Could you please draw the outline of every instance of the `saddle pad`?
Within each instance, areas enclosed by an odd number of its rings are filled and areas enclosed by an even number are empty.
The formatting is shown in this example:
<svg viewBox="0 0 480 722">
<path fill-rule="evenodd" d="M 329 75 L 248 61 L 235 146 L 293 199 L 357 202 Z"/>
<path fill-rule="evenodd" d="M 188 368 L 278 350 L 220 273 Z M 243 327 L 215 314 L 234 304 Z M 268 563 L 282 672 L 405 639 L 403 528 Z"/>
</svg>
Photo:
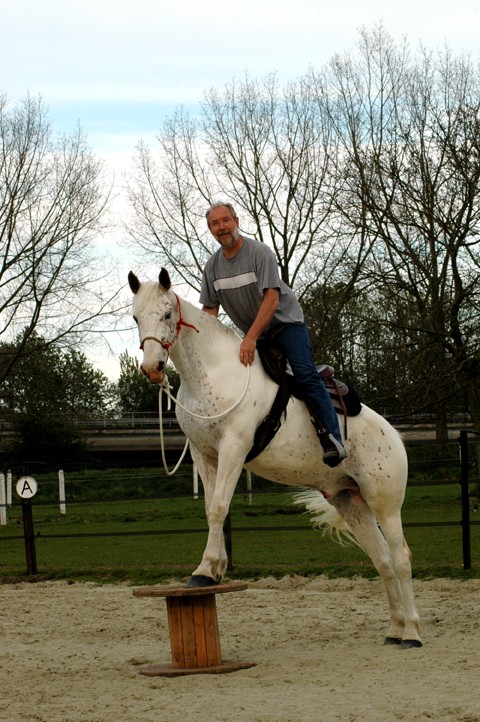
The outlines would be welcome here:
<svg viewBox="0 0 480 722">
<path fill-rule="evenodd" d="M 280 386 L 269 413 L 256 430 L 253 445 L 246 457 L 246 462 L 250 461 L 260 454 L 274 437 L 281 425 L 281 417 L 286 411 L 286 407 L 291 396 L 304 401 L 304 397 L 292 374 L 287 372 L 285 359 L 282 352 L 264 342 L 258 342 L 257 348 L 265 370 L 270 377 Z M 344 416 L 357 416 L 361 410 L 361 403 L 356 392 L 344 383 L 335 379 L 333 375 L 334 371 L 330 366 L 323 365 L 317 368 L 330 395 L 335 411 Z"/>
</svg>

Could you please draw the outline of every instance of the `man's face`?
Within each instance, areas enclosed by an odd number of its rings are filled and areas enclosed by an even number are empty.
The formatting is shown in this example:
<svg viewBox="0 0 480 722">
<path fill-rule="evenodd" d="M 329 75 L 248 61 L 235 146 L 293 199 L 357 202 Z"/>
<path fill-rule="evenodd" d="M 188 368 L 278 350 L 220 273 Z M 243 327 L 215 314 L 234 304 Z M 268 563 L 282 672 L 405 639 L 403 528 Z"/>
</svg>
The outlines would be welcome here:
<svg viewBox="0 0 480 722">
<path fill-rule="evenodd" d="M 229 208 L 225 206 L 220 206 L 213 209 L 210 213 L 208 219 L 209 228 L 212 234 L 224 249 L 234 246 L 239 237 L 238 218 L 233 218 Z"/>
</svg>

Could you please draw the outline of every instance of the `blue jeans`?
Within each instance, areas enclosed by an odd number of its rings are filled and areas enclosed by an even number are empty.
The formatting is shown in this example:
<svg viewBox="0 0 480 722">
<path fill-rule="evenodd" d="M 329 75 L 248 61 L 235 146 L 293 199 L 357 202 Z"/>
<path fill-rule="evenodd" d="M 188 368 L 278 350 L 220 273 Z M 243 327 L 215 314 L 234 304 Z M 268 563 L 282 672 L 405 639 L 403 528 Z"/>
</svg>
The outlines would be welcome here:
<svg viewBox="0 0 480 722">
<path fill-rule="evenodd" d="M 339 443 L 343 445 L 338 419 L 329 394 L 322 379 L 318 373 L 313 359 L 309 337 L 306 325 L 302 324 L 286 324 L 282 330 L 273 334 L 272 343 L 283 351 L 290 365 L 295 380 L 300 387 L 312 412 L 321 419 L 328 430 Z"/>
</svg>

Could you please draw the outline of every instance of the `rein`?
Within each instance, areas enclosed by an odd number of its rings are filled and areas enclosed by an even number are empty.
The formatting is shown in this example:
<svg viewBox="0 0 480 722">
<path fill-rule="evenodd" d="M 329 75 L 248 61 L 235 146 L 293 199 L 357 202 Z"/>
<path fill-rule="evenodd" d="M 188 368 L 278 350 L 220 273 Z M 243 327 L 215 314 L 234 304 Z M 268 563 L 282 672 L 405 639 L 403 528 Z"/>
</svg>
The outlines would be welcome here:
<svg viewBox="0 0 480 722">
<path fill-rule="evenodd" d="M 250 378 L 250 366 L 246 366 L 247 373 L 244 387 L 239 399 L 235 402 L 226 410 L 217 414 L 209 416 L 198 414 L 188 409 L 184 406 L 171 394 L 169 389 L 165 386 L 160 386 L 160 395 L 163 390 L 171 402 L 173 401 L 184 411 L 195 418 L 202 420 L 212 420 L 220 418 L 226 415 L 235 409 L 242 401 L 245 396 L 248 386 Z"/>
<path fill-rule="evenodd" d="M 163 427 L 162 392 L 165 393 L 169 401 L 168 409 L 171 409 L 171 400 L 188 414 L 198 419 L 205 420 L 211 420 L 223 417 L 235 409 L 241 403 L 245 396 L 248 386 L 250 378 L 250 366 L 246 366 L 247 373 L 244 387 L 239 399 L 226 410 L 217 414 L 210 416 L 200 415 L 191 411 L 184 406 L 171 394 L 167 379 L 160 385 L 159 394 L 159 423 L 160 443 L 163 463 L 165 472 L 168 476 L 172 476 L 177 470 L 182 462 L 188 448 L 189 440 L 187 437 L 184 448 L 179 460 L 173 469 L 169 471 L 165 455 Z"/>
<path fill-rule="evenodd" d="M 174 475 L 182 462 L 188 449 L 189 439 L 187 438 L 182 452 L 180 458 L 172 470 L 169 470 L 165 455 L 165 451 L 163 427 L 162 393 L 163 391 L 168 389 L 168 380 L 165 377 L 165 385 L 160 386 L 158 399 L 159 413 L 159 423 L 160 441 L 162 460 L 165 472 L 169 476 Z M 171 399 L 173 398 L 168 390 L 168 411 L 171 407 Z"/>
</svg>

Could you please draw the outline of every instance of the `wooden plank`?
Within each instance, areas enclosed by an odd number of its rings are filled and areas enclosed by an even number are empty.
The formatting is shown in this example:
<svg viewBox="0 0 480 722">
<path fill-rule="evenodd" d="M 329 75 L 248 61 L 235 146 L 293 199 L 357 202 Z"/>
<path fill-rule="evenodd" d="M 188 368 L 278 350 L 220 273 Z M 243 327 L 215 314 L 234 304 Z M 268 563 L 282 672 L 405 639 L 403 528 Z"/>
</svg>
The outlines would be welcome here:
<svg viewBox="0 0 480 722">
<path fill-rule="evenodd" d="M 192 668 L 199 667 L 197 656 L 197 649 L 196 644 L 193 602 L 192 598 L 180 598 L 181 621 L 182 629 L 183 653 L 184 662 L 182 666 Z"/>
<path fill-rule="evenodd" d="M 212 597 L 205 597 L 202 599 L 204 611 L 204 632 L 206 640 L 207 652 L 207 666 L 217 665 L 221 664 L 221 649 L 218 623 L 216 605 L 216 599 L 213 595 Z"/>
<path fill-rule="evenodd" d="M 167 607 L 168 621 L 171 649 L 172 664 L 174 668 L 180 668 L 188 666 L 185 664 L 184 650 L 182 615 L 182 599 L 175 597 L 168 597 L 166 600 Z"/>
<path fill-rule="evenodd" d="M 173 677 L 201 674 L 221 674 L 230 673 L 235 671 L 248 669 L 256 666 L 255 663 L 247 662 L 225 661 L 221 665 L 201 668 L 175 668 L 171 665 L 155 665 L 142 668 L 139 673 L 143 675 L 152 677 L 156 676 Z"/>
<path fill-rule="evenodd" d="M 161 587 L 155 586 L 135 588 L 132 592 L 133 596 L 142 597 L 170 597 L 206 596 L 245 590 L 249 584 L 241 582 L 230 582 L 223 584 L 215 585 L 208 587 L 193 587 L 191 588 L 183 586 L 165 586 Z"/>
<path fill-rule="evenodd" d="M 209 666 L 208 661 L 208 641 L 205 632 L 205 619 L 203 601 L 204 597 L 196 597 L 191 599 L 195 634 L 195 642 L 197 657 L 197 663 L 198 667 L 205 667 Z M 211 599 L 215 599 L 215 597 L 210 597 Z"/>
</svg>

